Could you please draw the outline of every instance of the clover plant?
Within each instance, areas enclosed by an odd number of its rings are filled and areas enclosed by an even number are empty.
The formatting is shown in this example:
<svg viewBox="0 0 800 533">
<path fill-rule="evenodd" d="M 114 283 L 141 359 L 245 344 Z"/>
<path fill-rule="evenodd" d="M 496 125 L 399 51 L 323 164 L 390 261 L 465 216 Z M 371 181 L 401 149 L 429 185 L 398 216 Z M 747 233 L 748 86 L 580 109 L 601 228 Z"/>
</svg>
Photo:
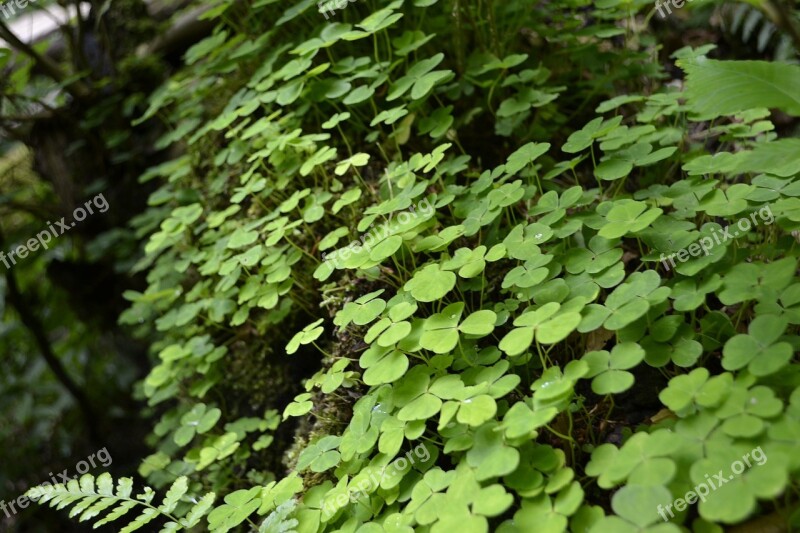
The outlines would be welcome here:
<svg viewBox="0 0 800 533">
<path fill-rule="evenodd" d="M 351 2 L 328 21 L 313 1 L 240 3 L 224 0 L 208 14 L 216 29 L 185 53 L 186 66 L 150 98 L 139 120 L 161 120 L 185 133 L 178 147 L 186 153 L 146 174 L 154 185 L 149 210 L 132 224 L 144 246 L 134 270 L 146 277 L 146 289 L 125 295 L 131 303 L 121 322 L 153 337 L 154 366 L 142 383 L 141 396 L 161 417 L 147 443 L 155 450 L 141 471 L 167 499 L 156 507 L 151 489 L 132 499 L 129 479 L 121 478 L 115 491 L 107 474 L 54 487 L 45 500 L 83 520 L 113 521 L 136 507 L 145 507 L 126 532 L 158 519 L 165 532 L 195 527 L 210 531 L 479 532 L 639 532 L 720 531 L 730 525 L 774 521 L 787 531 L 800 526 L 795 502 L 800 476 L 800 410 L 798 249 L 800 151 L 782 117 L 798 115 L 799 66 L 761 61 L 716 60 L 728 51 L 685 47 L 670 58 L 658 54 L 663 44 L 647 30 L 650 4 L 639 2 L 476 2 L 409 0 Z M 758 446 L 769 458 L 665 521 L 657 511 Z M 750 231 L 724 238 L 745 219 Z"/>
</svg>

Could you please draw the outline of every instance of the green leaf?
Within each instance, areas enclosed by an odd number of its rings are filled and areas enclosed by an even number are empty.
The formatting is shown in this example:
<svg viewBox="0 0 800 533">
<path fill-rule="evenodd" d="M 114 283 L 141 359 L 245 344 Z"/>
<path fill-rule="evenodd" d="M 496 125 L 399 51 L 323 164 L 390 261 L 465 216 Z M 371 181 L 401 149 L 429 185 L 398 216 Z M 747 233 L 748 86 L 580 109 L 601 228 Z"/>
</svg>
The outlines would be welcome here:
<svg viewBox="0 0 800 533">
<path fill-rule="evenodd" d="M 186 476 L 182 476 L 177 478 L 168 491 L 162 503 L 158 509 L 164 513 L 171 513 L 176 507 L 182 497 L 186 494 L 188 486 L 188 479 Z"/>
<path fill-rule="evenodd" d="M 369 33 L 374 33 L 392 25 L 400 19 L 404 15 L 401 13 L 394 13 L 394 11 L 400 5 L 397 3 L 393 3 L 388 6 L 371 14 L 360 23 L 357 25 Z"/>
<path fill-rule="evenodd" d="M 628 160 L 612 157 L 601 162 L 595 169 L 594 174 L 599 180 L 610 181 L 620 179 L 627 176 L 633 168 L 633 163 Z"/>
<path fill-rule="evenodd" d="M 430 264 L 417 271 L 409 281 L 404 285 L 404 289 L 410 292 L 414 299 L 420 302 L 430 302 L 442 299 L 455 285 L 456 277 L 454 273 L 442 270 L 440 264 Z"/>
<path fill-rule="evenodd" d="M 765 376 L 780 371 L 790 360 L 795 352 L 792 345 L 787 342 L 776 342 L 787 326 L 787 319 L 772 315 L 762 315 L 755 318 L 748 327 L 748 335 L 739 334 L 728 340 L 724 346 L 723 353 L 722 366 L 727 370 L 738 370 L 746 366 L 754 376 Z"/>
<path fill-rule="evenodd" d="M 613 239 L 621 237 L 629 233 L 635 233 L 643 230 L 657 219 L 663 211 L 659 208 L 648 209 L 647 203 L 625 199 L 623 200 L 618 200 L 607 214 L 606 219 L 607 223 L 602 227 L 598 233 L 599 236 L 607 239 Z"/>
<path fill-rule="evenodd" d="M 335 169 L 335 173 L 337 176 L 341 176 L 345 174 L 350 167 L 361 167 L 367 165 L 371 155 L 364 153 L 358 153 L 340 162 Z M 333 211 L 334 214 L 338 212 L 343 206 L 356 200 L 361 196 L 361 189 L 351 189 L 339 200 L 334 204 Z M 351 198 L 344 199 L 349 192 L 351 194 Z"/>
<path fill-rule="evenodd" d="M 488 335 L 494 330 L 497 314 L 490 310 L 480 310 L 469 315 L 458 327 L 461 332 L 469 335 L 482 336 Z"/>
<path fill-rule="evenodd" d="M 547 152 L 551 145 L 548 143 L 535 143 L 531 142 L 521 147 L 511 154 L 508 158 L 505 167 L 506 172 L 512 175 L 516 174 L 539 157 Z"/>
<path fill-rule="evenodd" d="M 612 508 L 617 515 L 641 528 L 662 520 L 657 511 L 660 506 L 664 506 L 673 501 L 673 497 L 668 489 L 662 486 L 625 486 L 615 493 L 611 501 Z"/>
<path fill-rule="evenodd" d="M 784 489 L 788 481 L 788 473 L 780 462 L 783 456 L 770 451 L 768 460 L 762 464 L 754 463 L 739 475 L 731 475 L 732 463 L 737 461 L 742 465 L 742 458 L 752 447 L 734 446 L 718 446 L 713 455 L 695 462 L 690 469 L 691 481 L 696 484 L 708 483 L 706 477 L 709 473 L 713 475 L 721 471 L 728 479 L 717 487 L 702 501 L 697 504 L 700 516 L 710 521 L 731 524 L 742 521 L 754 511 L 759 499 L 770 500 L 778 496 Z"/>
<path fill-rule="evenodd" d="M 129 533 L 138 530 L 160 516 L 156 509 L 147 508 L 133 521 L 123 528 L 118 531 L 121 533 Z"/>
<path fill-rule="evenodd" d="M 489 422 L 479 428 L 475 435 L 474 445 L 466 455 L 467 463 L 475 469 L 475 478 L 480 482 L 491 478 L 503 476 L 512 472 L 516 469 L 520 459 L 520 454 L 515 448 L 507 446 L 503 443 L 502 432 L 493 431 L 497 426 L 497 422 Z"/>
<path fill-rule="evenodd" d="M 296 417 L 301 416 L 311 411 L 314 405 L 312 401 L 310 401 L 311 395 L 310 393 L 301 393 L 294 398 L 293 402 L 289 403 L 286 407 L 283 414 L 283 418 L 285 421 L 288 417 L 292 416 Z"/>
<path fill-rule="evenodd" d="M 236 249 L 253 244 L 258 239 L 259 235 L 257 231 L 247 231 L 242 228 L 237 228 L 231 235 L 228 241 L 227 248 Z"/>
<path fill-rule="evenodd" d="M 315 340 L 323 333 L 324 329 L 320 324 L 325 320 L 321 318 L 308 325 L 301 331 L 294 335 L 290 341 L 286 346 L 286 354 L 294 354 L 299 348 L 302 345 L 310 344 Z"/>
<path fill-rule="evenodd" d="M 458 302 L 450 305 L 444 308 L 441 313 L 437 313 L 425 320 L 423 327 L 424 331 L 420 339 L 420 345 L 424 348 L 432 351 L 435 353 L 446 353 L 454 349 L 459 339 L 458 329 L 458 325 L 464 306 L 463 302 Z"/>
<path fill-rule="evenodd" d="M 397 415 L 398 419 L 403 421 L 422 420 L 429 419 L 439 412 L 442 405 L 442 401 L 434 395 L 426 392 L 416 398 L 400 410 Z"/>
<path fill-rule="evenodd" d="M 243 522 L 254 512 L 260 507 L 261 503 L 260 495 L 261 493 L 261 487 L 254 487 L 248 490 L 237 490 L 224 497 L 224 504 L 217 507 L 208 515 L 208 525 L 211 531 L 227 531 L 237 526 Z"/>
<path fill-rule="evenodd" d="M 466 399 L 462 401 L 458 411 L 457 418 L 458 422 L 469 425 L 473 427 L 477 427 L 493 418 L 497 410 L 497 406 L 495 401 L 491 396 L 485 395 L 479 395 L 474 397 Z"/>
<path fill-rule="evenodd" d="M 377 297 L 384 292 L 382 289 L 362 296 L 353 302 L 348 302 L 337 314 L 334 320 L 334 324 L 340 327 L 346 327 L 351 321 L 359 326 L 368 324 L 377 318 L 383 312 L 386 307 L 386 301 Z"/>
<path fill-rule="evenodd" d="M 692 110 L 704 120 L 757 108 L 776 108 L 794 116 L 800 116 L 800 93 L 793 89 L 800 86 L 800 66 L 762 61 L 718 61 L 702 57 L 694 60 L 682 61 L 678 63 L 685 71 L 687 76 L 685 95 Z"/>
<path fill-rule="evenodd" d="M 215 493 L 209 493 L 198 501 L 194 505 L 181 521 L 182 525 L 187 528 L 193 527 L 199 523 L 203 516 L 207 514 L 213 505 L 215 498 Z"/>
<path fill-rule="evenodd" d="M 595 351 L 585 354 L 582 360 L 588 364 L 590 370 L 585 377 L 593 377 L 592 390 L 597 394 L 615 394 L 625 391 L 634 385 L 634 375 L 626 370 L 638 365 L 644 358 L 645 354 L 644 350 L 636 343 L 629 342 L 617 344 L 611 352 L 603 351 Z"/>
<path fill-rule="evenodd" d="M 373 386 L 396 381 L 404 375 L 408 369 L 409 365 L 409 359 L 403 352 L 389 348 L 380 349 L 374 347 L 365 352 L 360 359 L 360 363 L 362 367 L 367 369 L 363 376 L 365 384 Z"/>
</svg>

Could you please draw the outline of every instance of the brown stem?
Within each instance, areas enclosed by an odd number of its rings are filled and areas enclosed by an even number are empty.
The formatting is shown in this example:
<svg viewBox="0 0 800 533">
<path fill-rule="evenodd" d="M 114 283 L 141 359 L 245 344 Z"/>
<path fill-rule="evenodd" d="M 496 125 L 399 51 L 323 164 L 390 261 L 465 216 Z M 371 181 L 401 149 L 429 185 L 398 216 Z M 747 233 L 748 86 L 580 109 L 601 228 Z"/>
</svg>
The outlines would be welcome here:
<svg viewBox="0 0 800 533">
<path fill-rule="evenodd" d="M 95 424 L 96 419 L 93 407 L 84 392 L 70 376 L 56 355 L 48 339 L 46 331 L 42 323 L 22 293 L 12 269 L 6 269 L 7 300 L 17 312 L 23 324 L 31 333 L 40 352 L 48 366 L 56 378 L 74 399 L 85 420 L 90 438 L 96 445 L 101 443 Z M 0 242 L 4 241 L 0 233 Z"/>
<path fill-rule="evenodd" d="M 43 70 L 47 75 L 58 83 L 62 83 L 65 79 L 65 75 L 56 63 L 48 57 L 40 54 L 30 46 L 19 39 L 8 27 L 3 21 L 0 21 L 0 37 L 8 43 L 17 51 L 24 54 L 33 59 L 37 66 Z M 65 85 L 65 89 L 77 98 L 84 97 L 89 95 L 89 90 L 84 84 L 79 81 L 73 81 Z"/>
<path fill-rule="evenodd" d="M 501 48 L 499 38 L 499 33 L 497 27 L 495 15 L 494 10 L 494 0 L 487 0 L 488 14 L 488 22 L 489 20 L 491 38 L 495 54 L 498 58 L 502 57 L 501 52 Z"/>
<path fill-rule="evenodd" d="M 457 71 L 460 73 L 464 73 L 464 42 L 463 19 L 462 9 L 460 0 L 455 0 L 452 13 L 455 20 L 455 27 L 454 38 L 455 42 Z"/>
<path fill-rule="evenodd" d="M 86 60 L 84 44 L 85 30 L 85 21 L 82 16 L 81 11 L 81 0 L 73 0 L 73 4 L 76 9 L 76 16 L 77 24 L 76 22 L 77 36 L 77 45 L 73 51 L 75 60 L 81 70 L 89 68 L 88 61 Z M 65 31 L 64 34 L 70 34 L 70 31 Z"/>
</svg>

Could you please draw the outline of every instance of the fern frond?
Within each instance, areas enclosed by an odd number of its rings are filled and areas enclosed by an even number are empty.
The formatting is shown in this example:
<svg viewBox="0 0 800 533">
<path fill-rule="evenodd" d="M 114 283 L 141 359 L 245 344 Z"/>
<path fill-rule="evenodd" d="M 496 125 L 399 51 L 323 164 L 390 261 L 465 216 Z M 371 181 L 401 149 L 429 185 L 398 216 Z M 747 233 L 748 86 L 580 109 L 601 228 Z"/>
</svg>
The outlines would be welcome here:
<svg viewBox="0 0 800 533">
<path fill-rule="evenodd" d="M 719 20 L 722 30 L 726 32 L 730 38 L 744 45 L 750 45 L 754 44 L 758 53 L 766 53 L 769 47 L 772 51 L 771 55 L 775 61 L 792 61 L 797 53 L 796 46 L 792 39 L 792 35 L 779 25 L 780 15 L 774 9 L 770 9 L 768 4 L 762 3 L 757 6 L 742 2 L 743 3 L 724 4 L 717 8 L 718 16 L 714 19 Z"/>
<path fill-rule="evenodd" d="M 185 476 L 179 477 L 168 490 L 161 505 L 157 507 L 151 504 L 156 494 L 150 487 L 145 487 L 141 493 L 133 496 L 133 482 L 131 478 L 118 478 L 115 492 L 113 478 L 106 472 L 96 478 L 91 474 L 85 474 L 78 480 L 71 480 L 66 484 L 62 484 L 34 487 L 26 493 L 30 499 L 41 504 L 49 503 L 50 506 L 60 510 L 72 506 L 68 516 L 75 517 L 81 522 L 97 518 L 105 511 L 110 510 L 103 518 L 96 521 L 92 527 L 96 528 L 118 520 L 137 507 L 143 507 L 140 514 L 120 529 L 120 533 L 128 533 L 139 529 L 160 517 L 168 520 L 160 531 L 165 532 L 177 531 L 196 525 L 212 506 L 215 496 L 212 492 L 208 494 L 186 512 L 186 516 L 182 520 L 173 515 L 182 497 L 187 493 L 188 481 Z"/>
<path fill-rule="evenodd" d="M 197 525 L 202 518 L 209 512 L 214 502 L 215 497 L 214 493 L 208 493 L 200 501 L 193 500 L 195 504 L 181 521 L 181 525 L 185 528 L 189 528 Z"/>
</svg>

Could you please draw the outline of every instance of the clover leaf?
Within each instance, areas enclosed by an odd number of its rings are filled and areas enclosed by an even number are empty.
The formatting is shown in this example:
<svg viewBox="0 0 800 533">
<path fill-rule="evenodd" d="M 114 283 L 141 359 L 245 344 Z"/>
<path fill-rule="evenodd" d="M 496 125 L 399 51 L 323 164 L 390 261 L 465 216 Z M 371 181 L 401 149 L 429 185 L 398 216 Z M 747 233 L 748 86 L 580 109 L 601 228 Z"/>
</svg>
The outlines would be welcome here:
<svg viewBox="0 0 800 533">
<path fill-rule="evenodd" d="M 239 448 L 240 444 L 237 440 L 237 435 L 233 432 L 229 432 L 211 439 L 207 443 L 208 445 L 199 449 L 195 448 L 186 455 L 185 460 L 190 463 L 195 463 L 195 469 L 198 471 L 202 470 L 216 461 L 223 459 L 233 454 Z"/>
<path fill-rule="evenodd" d="M 706 520 L 728 524 L 739 522 L 751 514 L 755 509 L 759 499 L 770 500 L 782 493 L 788 481 L 788 472 L 782 467 L 780 454 L 768 453 L 769 460 L 761 464 L 754 464 L 739 475 L 730 474 L 733 461 L 742 461 L 744 446 L 738 446 L 733 448 L 729 447 L 720 449 L 713 455 L 694 463 L 690 469 L 691 481 L 697 485 L 701 483 L 707 484 L 711 475 L 712 482 L 716 479 L 717 488 L 709 493 L 707 497 L 698 503 L 699 514 Z M 721 471 L 723 480 L 716 477 Z"/>
<path fill-rule="evenodd" d="M 800 284 L 794 284 L 784 290 L 780 291 L 777 301 L 773 300 L 764 300 L 758 303 L 753 310 L 759 315 L 766 315 L 768 314 L 777 315 L 783 318 L 790 324 L 800 324 Z"/>
<path fill-rule="evenodd" d="M 568 402 L 573 397 L 576 382 L 589 371 L 588 363 L 580 360 L 573 360 L 566 365 L 563 371 L 557 366 L 548 367 L 538 379 L 531 384 L 531 389 L 535 391 L 533 402 L 535 411 L 552 407 L 563 409 Z"/>
<path fill-rule="evenodd" d="M 441 83 L 450 78 L 454 75 L 452 71 L 446 70 L 433 70 L 444 58 L 444 54 L 440 53 L 430 58 L 418 61 L 406 71 L 406 75 L 398 79 L 392 86 L 386 98 L 387 101 L 392 101 L 403 95 L 411 88 L 411 99 L 416 100 L 423 98 L 437 83 Z"/>
<path fill-rule="evenodd" d="M 262 487 L 254 487 L 247 490 L 237 490 L 225 496 L 224 501 L 225 503 L 215 508 L 207 517 L 211 530 L 220 531 L 233 529 L 244 521 L 262 505 L 261 497 Z"/>
<path fill-rule="evenodd" d="M 660 429 L 650 433 L 636 433 L 628 439 L 620 450 L 611 444 L 604 444 L 596 448 L 592 453 L 592 458 L 586 467 L 586 474 L 598 477 L 597 485 L 603 488 L 610 488 L 626 481 L 641 485 L 664 485 L 670 482 L 677 472 L 677 467 L 671 456 L 680 447 L 682 440 L 674 433 L 665 429 Z"/>
<path fill-rule="evenodd" d="M 195 405 L 192 409 L 181 417 L 181 426 L 175 433 L 173 439 L 178 446 L 184 446 L 190 442 L 196 434 L 203 434 L 210 430 L 217 422 L 221 415 L 221 411 L 217 408 L 207 409 L 206 404 L 202 403 Z"/>
<path fill-rule="evenodd" d="M 286 354 L 294 354 L 299 348 L 302 345 L 310 344 L 315 340 L 323 333 L 324 329 L 320 324 L 325 320 L 321 318 L 303 328 L 302 330 L 293 336 L 293 337 L 286 346 Z"/>
<path fill-rule="evenodd" d="M 456 280 L 456 275 L 451 272 L 443 270 L 440 264 L 430 264 L 417 271 L 409 281 L 404 285 L 404 289 L 412 294 L 415 300 L 422 302 L 430 302 L 439 300 L 445 296 L 455 286 Z"/>
<path fill-rule="evenodd" d="M 310 399 L 312 395 L 309 393 L 301 393 L 294 398 L 294 400 L 287 405 L 283 413 L 283 420 L 285 420 L 291 416 L 297 417 L 302 416 L 310 411 L 313 407 L 313 403 Z"/>
<path fill-rule="evenodd" d="M 396 406 L 401 408 L 396 417 L 402 421 L 425 420 L 434 416 L 442 408 L 442 402 L 440 398 L 429 391 L 430 379 L 426 366 L 415 366 L 394 386 L 392 398 Z"/>
<path fill-rule="evenodd" d="M 553 256 L 547 255 L 539 255 L 527 261 L 522 265 L 516 267 L 507 273 L 502 283 L 503 289 L 511 287 L 528 288 L 538 285 L 549 276 L 550 270 L 546 265 L 552 261 Z"/>
<path fill-rule="evenodd" d="M 669 490 L 663 486 L 642 486 L 630 485 L 624 487 L 615 493 L 611 501 L 611 507 L 617 515 L 605 517 L 595 523 L 588 533 L 602 533 L 608 531 L 623 533 L 678 533 L 682 530 L 674 523 L 663 523 L 657 509 L 673 500 Z"/>
<path fill-rule="evenodd" d="M 514 515 L 514 523 L 523 531 L 535 531 L 545 533 L 556 533 L 567 531 L 568 518 L 576 512 L 583 500 L 584 492 L 579 483 L 573 482 L 565 488 L 553 499 L 546 494 L 540 494 L 536 498 L 523 500 L 521 508 Z"/>
<path fill-rule="evenodd" d="M 420 339 L 420 345 L 424 348 L 432 351 L 436 353 L 446 353 L 452 350 L 456 346 L 459 337 L 458 330 L 458 323 L 464 308 L 464 302 L 457 302 L 444 308 L 441 313 L 437 313 L 426 319 L 423 327 L 424 331 Z"/>
<path fill-rule="evenodd" d="M 479 310 L 466 317 L 458 326 L 459 331 L 467 335 L 474 337 L 482 337 L 490 334 L 494 329 L 497 318 L 496 313 L 490 310 Z"/>
<path fill-rule="evenodd" d="M 553 230 L 541 224 L 535 223 L 525 226 L 521 224 L 514 227 L 506 236 L 503 241 L 509 257 L 525 261 L 541 261 L 542 255 L 538 245 L 544 243 L 553 236 Z M 541 266 L 548 263 L 552 258 L 552 256 L 544 256 L 547 260 L 535 266 Z"/>
<path fill-rule="evenodd" d="M 392 44 L 395 49 L 395 52 L 400 56 L 406 56 L 435 37 L 432 35 L 427 35 L 421 31 L 415 31 L 405 30 L 401 36 L 393 39 Z"/>
<path fill-rule="evenodd" d="M 371 322 L 381 314 L 386 307 L 386 302 L 378 297 L 385 291 L 383 289 L 366 294 L 360 297 L 353 302 L 349 302 L 339 311 L 334 319 L 334 324 L 340 327 L 346 327 L 351 321 L 357 325 L 365 325 Z"/>
<path fill-rule="evenodd" d="M 405 105 L 403 105 L 391 109 L 382 111 L 371 121 L 370 126 L 374 126 L 381 123 L 391 125 L 401 118 L 407 115 L 408 111 Z"/>
<path fill-rule="evenodd" d="M 484 394 L 474 394 L 476 395 L 463 398 L 460 403 L 457 415 L 457 419 L 459 423 L 466 424 L 473 427 L 478 427 L 493 418 L 497 411 L 497 405 L 495 401 L 491 396 Z"/>
<path fill-rule="evenodd" d="M 530 164 L 539 157 L 547 152 L 551 145 L 548 143 L 535 143 L 531 142 L 519 148 L 509 156 L 505 165 L 505 171 L 512 175 L 516 174 L 526 166 Z"/>
<path fill-rule="evenodd" d="M 329 119 L 321 124 L 322 129 L 330 129 L 334 128 L 339 124 L 349 119 L 351 116 L 350 112 L 334 113 Z"/>
<path fill-rule="evenodd" d="M 722 288 L 718 295 L 721 302 L 726 305 L 730 305 L 748 300 L 773 301 L 777 298 L 778 294 L 790 284 L 795 274 L 797 263 L 796 258 L 788 257 L 768 264 L 754 263 L 738 263 L 724 276 Z"/>
<path fill-rule="evenodd" d="M 509 206 L 519 201 L 525 195 L 525 189 L 523 188 L 521 180 L 517 180 L 511 183 L 506 183 L 493 190 L 486 196 L 489 201 L 489 209 L 492 210 Z"/>
<path fill-rule="evenodd" d="M 371 386 L 386 383 L 391 383 L 403 376 L 409 366 L 409 361 L 407 356 L 402 351 L 397 350 L 390 346 L 383 347 L 377 344 L 372 346 L 362 354 L 359 363 L 361 367 L 367 369 L 362 378 L 366 384 Z"/>
<path fill-rule="evenodd" d="M 613 155 L 602 160 L 597 166 L 594 171 L 595 177 L 600 180 L 611 181 L 623 178 L 631 172 L 634 166 L 632 161 L 627 158 L 620 157 Z"/>
<path fill-rule="evenodd" d="M 596 329 L 601 325 L 608 330 L 618 330 L 630 324 L 647 313 L 651 306 L 663 302 L 669 295 L 671 291 L 668 287 L 659 287 L 661 278 L 654 270 L 632 273 L 625 282 L 617 287 L 608 297 L 605 302 L 605 306 L 594 304 L 587 306 L 585 314 L 578 330 L 584 332 Z"/>
<path fill-rule="evenodd" d="M 466 462 L 475 470 L 475 478 L 480 482 L 491 478 L 503 476 L 512 472 L 516 469 L 520 459 L 519 451 L 515 448 L 506 445 L 503 441 L 503 433 L 494 430 L 500 425 L 496 422 L 488 422 L 479 428 L 474 437 L 474 443 L 471 449 L 466 453 Z"/>
<path fill-rule="evenodd" d="M 590 147 L 594 140 L 604 136 L 619 127 L 622 120 L 622 116 L 617 116 L 604 122 L 603 117 L 598 117 L 589 122 L 581 129 L 571 134 L 562 148 L 563 151 L 569 153 L 575 153 Z"/>
<path fill-rule="evenodd" d="M 596 235 L 589 242 L 588 248 L 574 248 L 568 251 L 566 258 L 565 269 L 572 274 L 578 274 L 585 271 L 591 274 L 599 273 L 615 264 L 622 258 L 623 252 L 622 248 L 617 247 L 618 241 L 606 239 Z"/>
<path fill-rule="evenodd" d="M 499 348 L 509 355 L 517 355 L 528 349 L 535 337 L 538 342 L 545 344 L 554 344 L 566 338 L 578 325 L 581 321 L 581 316 L 572 303 L 563 305 L 556 302 L 550 302 L 521 315 L 514 320 L 514 325 L 518 327 L 509 332 L 500 342 Z"/>
<path fill-rule="evenodd" d="M 647 351 L 646 360 L 649 365 L 656 367 L 662 367 L 671 361 L 679 367 L 690 367 L 694 365 L 703 352 L 702 344 L 694 340 L 695 332 L 689 324 L 683 322 L 683 317 L 676 315 L 670 315 L 656 321 L 650 329 L 651 334 L 642 340 L 642 346 Z"/>
<path fill-rule="evenodd" d="M 459 325 L 459 321 L 464 307 L 464 302 L 457 302 L 446 307 L 442 312 L 434 314 L 424 322 L 422 335 L 420 339 L 420 346 L 436 353 L 446 353 L 452 351 L 458 343 L 459 332 L 473 336 L 485 336 L 493 331 L 497 315 L 491 310 L 478 311 L 470 315 Z"/>
<path fill-rule="evenodd" d="M 364 338 L 365 342 L 370 343 L 377 338 L 378 345 L 383 347 L 392 346 L 404 339 L 412 332 L 412 323 L 407 320 L 417 311 L 417 305 L 406 292 L 397 295 L 386 304 L 389 310 L 388 315 L 377 322 L 370 328 Z"/>
<path fill-rule="evenodd" d="M 668 386 L 659 393 L 659 398 L 663 404 L 680 416 L 684 417 L 697 411 L 698 407 L 705 408 L 717 406 L 728 396 L 733 380 L 731 373 L 725 373 L 714 377 L 709 380 L 709 371 L 705 368 L 697 368 L 688 374 L 680 375 L 671 379 Z"/>
<path fill-rule="evenodd" d="M 368 164 L 370 155 L 365 153 L 358 153 L 340 162 L 335 169 L 335 174 L 338 176 L 342 176 L 352 167 L 362 167 Z M 338 203 L 343 202 L 349 203 L 355 201 L 349 198 L 345 199 L 343 194 L 341 199 L 337 201 L 333 208 L 335 214 L 346 203 Z M 353 190 L 357 190 L 359 194 L 355 199 L 357 199 L 361 191 L 360 189 L 350 189 Z"/>
<path fill-rule="evenodd" d="M 459 275 L 464 278 L 471 278 L 480 274 L 484 269 L 486 265 L 485 259 L 487 247 L 482 245 L 474 250 L 463 248 L 456 250 L 454 257 L 444 262 L 441 267 L 445 270 L 458 270 Z"/>
<path fill-rule="evenodd" d="M 715 291 L 721 286 L 721 278 L 717 273 L 711 276 L 704 279 L 698 283 L 696 279 L 691 278 L 682 280 L 676 283 L 672 288 L 671 298 L 674 299 L 674 308 L 678 311 L 691 311 L 702 305 L 706 298 L 706 295 Z"/>
<path fill-rule="evenodd" d="M 337 465 L 341 458 L 340 454 L 337 449 L 341 440 L 340 436 L 327 435 L 312 443 L 303 449 L 298 459 L 296 467 L 298 471 L 302 471 L 308 468 L 314 472 L 323 472 Z"/>
<path fill-rule="evenodd" d="M 698 210 L 702 210 L 711 216 L 733 216 L 743 211 L 748 208 L 747 196 L 756 189 L 752 185 L 741 183 L 737 183 L 728 186 L 725 190 L 719 189 L 714 189 L 710 191 L 700 201 L 698 205 Z"/>
<path fill-rule="evenodd" d="M 617 344 L 610 353 L 606 351 L 593 351 L 585 354 L 582 359 L 589 365 L 589 372 L 583 377 L 592 378 L 592 390 L 597 394 L 617 394 L 629 389 L 634 383 L 634 375 L 625 370 L 635 367 L 644 359 L 645 351 L 636 343 L 629 342 Z"/>
<path fill-rule="evenodd" d="M 351 362 L 347 359 L 339 359 L 327 371 L 321 370 L 309 379 L 306 383 L 306 390 L 309 391 L 318 386 L 324 394 L 329 394 L 345 384 L 345 386 L 352 386 L 352 378 L 356 376 L 357 372 L 345 372 L 344 370 Z"/>
<path fill-rule="evenodd" d="M 513 440 L 522 438 L 535 439 L 537 435 L 536 429 L 544 426 L 550 422 L 558 413 L 558 409 L 553 407 L 534 411 L 524 402 L 516 402 L 505 414 L 501 426 L 507 439 Z"/>
<path fill-rule="evenodd" d="M 629 233 L 635 233 L 645 229 L 659 217 L 663 211 L 659 208 L 654 208 L 648 209 L 648 205 L 644 202 L 627 199 L 615 201 L 613 206 L 606 215 L 606 222 L 597 234 L 601 237 L 612 239 L 621 237 Z"/>
<path fill-rule="evenodd" d="M 787 342 L 775 342 L 780 338 L 787 326 L 787 319 L 773 315 L 762 315 L 755 318 L 748 327 L 748 334 L 737 335 L 727 341 L 723 350 L 722 366 L 727 370 L 738 370 L 745 367 L 755 376 L 764 376 L 777 372 L 787 364 L 794 354 L 794 350 L 791 344 Z"/>
<path fill-rule="evenodd" d="M 729 393 L 722 404 L 713 411 L 714 416 L 724 421 L 721 428 L 724 433 L 733 437 L 742 438 L 750 438 L 755 437 L 763 433 L 767 426 L 765 419 L 770 419 L 780 414 L 783 408 L 783 403 L 771 388 L 759 385 L 748 389 L 745 381 L 738 381 L 729 389 Z"/>
<path fill-rule="evenodd" d="M 242 228 L 237 228 L 230 236 L 228 240 L 227 247 L 232 249 L 236 249 L 251 245 L 258 239 L 259 235 L 258 231 L 248 231 Z"/>
<path fill-rule="evenodd" d="M 446 106 L 435 110 L 426 117 L 422 118 L 419 123 L 419 133 L 422 135 L 429 134 L 432 139 L 437 139 L 443 136 L 449 131 L 455 120 L 452 114 L 453 106 Z"/>
</svg>

